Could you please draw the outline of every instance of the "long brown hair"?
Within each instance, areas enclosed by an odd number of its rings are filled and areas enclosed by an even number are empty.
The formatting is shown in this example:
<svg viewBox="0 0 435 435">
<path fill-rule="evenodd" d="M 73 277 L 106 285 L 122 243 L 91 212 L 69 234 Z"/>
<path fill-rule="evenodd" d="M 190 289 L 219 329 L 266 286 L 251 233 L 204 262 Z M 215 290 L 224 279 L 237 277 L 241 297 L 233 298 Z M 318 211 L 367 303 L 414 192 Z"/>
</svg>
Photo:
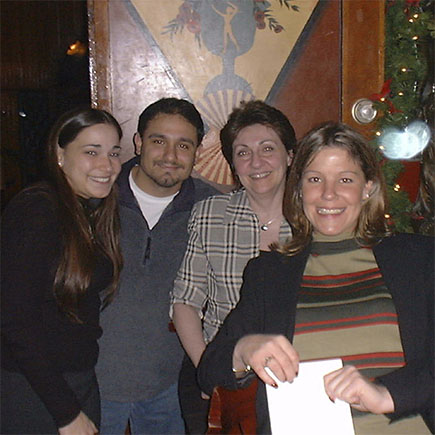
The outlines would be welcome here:
<svg viewBox="0 0 435 435">
<path fill-rule="evenodd" d="M 122 130 L 115 118 L 106 111 L 88 108 L 71 110 L 61 116 L 51 129 L 48 140 L 48 153 L 47 158 L 49 179 L 54 191 L 54 199 L 59 215 L 60 227 L 63 243 L 63 251 L 56 271 L 53 289 L 59 308 L 73 320 L 80 322 L 77 313 L 77 305 L 80 298 L 86 291 L 89 286 L 95 265 L 97 245 L 111 261 L 113 266 L 113 277 L 111 285 L 106 289 L 103 306 L 106 306 L 112 300 L 118 284 L 122 261 L 119 238 L 120 228 L 117 200 L 117 190 L 115 185 L 108 196 L 102 199 L 98 207 L 86 214 L 83 204 L 75 194 L 58 162 L 57 147 L 66 148 L 77 136 L 83 129 L 99 124 L 107 124 L 113 126 L 116 130 L 120 140 L 122 136 Z"/>
<path fill-rule="evenodd" d="M 343 123 L 328 122 L 310 131 L 299 143 L 296 154 L 293 160 L 284 195 L 283 212 L 292 229 L 293 235 L 292 239 L 283 245 L 275 248 L 286 255 L 293 255 L 301 251 L 311 240 L 313 229 L 312 225 L 305 215 L 303 209 L 303 201 L 301 195 L 302 179 L 304 171 L 320 150 L 330 147 L 344 148 L 361 168 L 367 181 L 373 181 L 369 197 L 363 204 L 355 230 L 355 237 L 362 240 L 365 246 L 372 246 L 381 238 L 390 234 L 385 217 L 386 209 L 386 193 L 385 182 L 378 162 L 375 153 L 363 136 Z"/>
<path fill-rule="evenodd" d="M 435 208 L 434 204 L 435 198 L 435 142 L 432 140 L 427 146 L 422 154 L 421 161 L 420 182 L 417 197 L 413 209 L 415 230 L 419 233 L 434 236 L 435 234 L 435 227 L 434 222 L 435 218 L 434 213 Z"/>
</svg>

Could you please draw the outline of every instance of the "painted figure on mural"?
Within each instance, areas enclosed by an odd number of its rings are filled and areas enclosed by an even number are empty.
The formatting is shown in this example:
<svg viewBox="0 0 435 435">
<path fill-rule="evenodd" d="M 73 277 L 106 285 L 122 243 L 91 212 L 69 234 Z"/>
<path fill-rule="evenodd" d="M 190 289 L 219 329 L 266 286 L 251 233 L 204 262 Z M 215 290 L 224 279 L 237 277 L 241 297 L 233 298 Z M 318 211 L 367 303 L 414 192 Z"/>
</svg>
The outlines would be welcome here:
<svg viewBox="0 0 435 435">
<path fill-rule="evenodd" d="M 204 96 L 225 90 L 239 90 L 254 95 L 255 93 L 251 86 L 245 78 L 235 73 L 235 60 L 252 49 L 254 43 L 256 31 L 268 28 L 279 34 L 284 28 L 279 22 L 272 10 L 272 5 L 269 1 L 241 0 L 224 1 L 210 0 L 206 1 L 186 0 L 180 5 L 177 16 L 164 27 L 163 34 L 175 35 L 186 27 L 189 32 L 193 33 L 199 45 L 204 44 L 208 51 L 222 58 L 222 73 L 212 78 L 208 83 L 204 91 Z M 291 4 L 291 0 L 279 1 L 280 8 L 285 6 L 288 11 L 299 12 L 298 6 Z M 219 20 L 217 16 L 223 18 Z"/>
<path fill-rule="evenodd" d="M 232 27 L 232 21 L 234 17 L 238 12 L 238 7 L 229 1 L 225 13 L 223 13 L 218 10 L 212 5 L 213 10 L 219 15 L 223 18 L 224 22 L 223 37 L 223 47 L 222 54 L 224 55 L 226 51 L 228 42 L 228 37 L 233 43 L 237 51 L 239 50 L 239 46 L 237 41 L 233 34 Z"/>
</svg>

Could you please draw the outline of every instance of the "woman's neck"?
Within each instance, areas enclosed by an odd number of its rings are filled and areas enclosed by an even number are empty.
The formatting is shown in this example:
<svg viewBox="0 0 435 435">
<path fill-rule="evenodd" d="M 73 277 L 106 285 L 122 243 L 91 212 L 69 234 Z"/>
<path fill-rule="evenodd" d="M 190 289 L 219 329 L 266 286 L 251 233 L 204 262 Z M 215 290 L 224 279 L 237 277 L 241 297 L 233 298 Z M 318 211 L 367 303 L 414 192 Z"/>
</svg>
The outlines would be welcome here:
<svg viewBox="0 0 435 435">
<path fill-rule="evenodd" d="M 353 231 L 347 231 L 337 235 L 326 235 L 319 233 L 313 232 L 313 241 L 320 242 L 331 242 L 344 240 L 351 239 L 355 238 L 355 235 Z"/>
<path fill-rule="evenodd" d="M 283 191 L 277 191 L 275 195 L 254 195 L 256 196 L 250 195 L 247 191 L 247 194 L 250 206 L 258 218 L 260 233 L 260 250 L 266 251 L 270 250 L 269 246 L 273 243 L 279 241 L 280 228 L 283 220 L 282 209 L 283 195 Z"/>
<path fill-rule="evenodd" d="M 282 215 L 283 191 L 279 191 L 274 195 L 253 195 L 248 192 L 247 193 L 248 198 L 250 206 L 255 214 L 257 215 L 260 224 L 264 224 L 273 219 L 279 219 Z"/>
<path fill-rule="evenodd" d="M 103 198 L 85 198 L 81 196 L 77 195 L 77 197 L 79 201 L 85 209 L 92 211 L 96 210 L 102 203 L 103 202 Z"/>
</svg>

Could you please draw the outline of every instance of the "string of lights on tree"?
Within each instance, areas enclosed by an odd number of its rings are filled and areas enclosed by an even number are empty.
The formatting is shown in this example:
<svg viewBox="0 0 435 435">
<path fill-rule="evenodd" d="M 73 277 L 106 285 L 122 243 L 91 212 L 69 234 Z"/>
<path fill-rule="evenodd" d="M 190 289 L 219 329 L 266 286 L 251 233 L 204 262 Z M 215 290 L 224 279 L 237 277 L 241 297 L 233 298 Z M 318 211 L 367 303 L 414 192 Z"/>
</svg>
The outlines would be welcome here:
<svg viewBox="0 0 435 435">
<path fill-rule="evenodd" d="M 433 101 L 434 93 L 432 64 L 433 60 L 432 46 L 435 35 L 435 29 L 433 9 L 433 0 L 386 0 L 385 29 L 385 82 L 379 93 L 374 94 L 370 97 L 379 113 L 376 125 L 376 139 L 373 141 L 378 150 L 386 180 L 391 214 L 387 216 L 398 231 L 412 232 L 411 219 L 412 204 L 406 192 L 402 191 L 396 179 L 404 169 L 400 159 L 408 159 L 421 153 L 422 149 L 409 149 L 426 146 L 430 138 L 430 123 L 433 129 Z"/>
</svg>

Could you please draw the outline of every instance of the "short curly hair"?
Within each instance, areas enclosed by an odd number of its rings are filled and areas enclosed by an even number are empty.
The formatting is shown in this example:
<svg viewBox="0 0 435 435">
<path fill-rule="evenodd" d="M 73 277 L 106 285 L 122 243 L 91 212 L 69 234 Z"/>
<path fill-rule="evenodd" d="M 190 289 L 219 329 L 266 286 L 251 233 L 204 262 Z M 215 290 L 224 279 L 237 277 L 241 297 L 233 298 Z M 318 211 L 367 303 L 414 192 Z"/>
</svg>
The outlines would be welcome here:
<svg viewBox="0 0 435 435">
<path fill-rule="evenodd" d="M 220 132 L 220 139 L 222 147 L 222 152 L 232 170 L 234 176 L 233 151 L 233 144 L 240 131 L 244 128 L 255 124 L 259 124 L 267 126 L 273 129 L 279 136 L 287 151 L 291 151 L 295 149 L 296 143 L 296 137 L 294 129 L 287 117 L 279 110 L 271 106 L 260 100 L 255 100 L 247 102 L 242 102 L 240 107 L 234 109 L 225 125 Z"/>
</svg>

